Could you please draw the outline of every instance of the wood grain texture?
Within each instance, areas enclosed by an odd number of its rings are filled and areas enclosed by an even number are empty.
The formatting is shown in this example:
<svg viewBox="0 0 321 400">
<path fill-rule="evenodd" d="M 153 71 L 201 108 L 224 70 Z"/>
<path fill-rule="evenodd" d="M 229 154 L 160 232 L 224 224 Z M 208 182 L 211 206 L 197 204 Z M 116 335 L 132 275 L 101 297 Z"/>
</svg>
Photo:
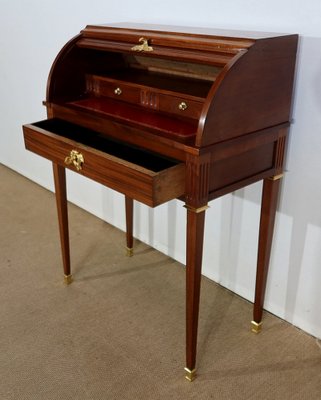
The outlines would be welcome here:
<svg viewBox="0 0 321 400">
<path fill-rule="evenodd" d="M 192 371 L 195 367 L 196 362 L 198 319 L 199 311 L 200 289 L 202 262 L 205 213 L 203 207 L 207 205 L 209 189 L 210 153 L 206 153 L 200 157 L 196 157 L 188 156 L 186 162 L 186 195 L 185 197 L 187 212 L 186 249 L 186 367 Z"/>
<path fill-rule="evenodd" d="M 260 223 L 258 251 L 257 269 L 254 306 L 253 315 L 253 319 L 256 323 L 260 323 L 262 319 L 264 299 L 269 265 L 272 242 L 274 226 L 280 183 L 281 179 L 274 180 L 267 178 L 269 179 L 264 179 L 262 197 L 261 214 Z"/>
<path fill-rule="evenodd" d="M 222 80 L 218 79 L 214 84 L 208 98 L 207 110 L 203 115 L 203 120 L 199 126 L 196 142 L 200 147 L 243 135 L 289 121 L 290 115 L 297 43 L 298 37 L 295 35 L 258 42 L 234 62 L 230 63 L 222 73 L 226 76 Z"/>
<path fill-rule="evenodd" d="M 198 326 L 199 309 L 201 278 L 202 259 L 203 245 L 204 227 L 205 215 L 205 211 L 198 213 L 193 211 L 187 210 L 187 217 L 186 260 L 186 367 L 192 371 L 196 365 L 197 340 Z"/>
<path fill-rule="evenodd" d="M 185 168 L 184 164 L 173 165 L 172 163 L 166 168 L 158 172 L 156 172 L 93 148 L 89 148 L 73 140 L 62 137 L 33 125 L 24 126 L 24 135 L 26 148 L 52 161 L 56 164 L 67 167 L 75 171 L 75 167 L 65 165 L 65 158 L 69 155 L 71 150 L 75 150 L 83 154 L 85 161 L 82 168 L 78 173 L 94 180 L 152 207 L 180 196 L 184 194 L 185 186 Z"/>
<path fill-rule="evenodd" d="M 132 249 L 133 247 L 133 199 L 127 196 L 125 196 L 125 204 L 126 224 L 126 243 L 127 249 Z"/>
<path fill-rule="evenodd" d="M 69 235 L 68 218 L 67 200 L 66 187 L 66 179 L 65 168 L 53 162 L 53 172 L 55 189 L 58 218 L 59 225 L 60 239 L 62 254 L 63 265 L 64 273 L 67 277 L 71 274 L 70 257 Z"/>
</svg>

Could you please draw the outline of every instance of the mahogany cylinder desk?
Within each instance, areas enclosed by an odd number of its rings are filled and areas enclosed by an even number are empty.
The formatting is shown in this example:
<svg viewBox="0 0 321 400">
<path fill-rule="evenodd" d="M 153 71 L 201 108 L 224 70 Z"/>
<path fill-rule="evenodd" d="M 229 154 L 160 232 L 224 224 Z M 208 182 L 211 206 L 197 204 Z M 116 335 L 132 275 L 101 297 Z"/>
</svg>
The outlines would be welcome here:
<svg viewBox="0 0 321 400">
<path fill-rule="evenodd" d="M 195 378 L 196 354 L 204 222 L 208 201 L 263 179 L 263 187 L 255 295 L 252 330 L 258 333 L 261 328 L 264 297 L 280 180 L 282 176 L 290 117 L 298 36 L 290 35 L 121 23 L 122 24 L 88 26 L 66 44 L 56 58 L 49 74 L 45 104 L 49 119 L 23 126 L 25 148 L 52 161 L 58 212 L 65 282 L 71 283 L 65 168 L 70 169 L 124 194 L 125 198 L 128 255 L 133 253 L 133 199 L 153 207 L 176 198 L 184 202 L 187 210 L 186 263 L 186 377 L 190 381 Z"/>
</svg>

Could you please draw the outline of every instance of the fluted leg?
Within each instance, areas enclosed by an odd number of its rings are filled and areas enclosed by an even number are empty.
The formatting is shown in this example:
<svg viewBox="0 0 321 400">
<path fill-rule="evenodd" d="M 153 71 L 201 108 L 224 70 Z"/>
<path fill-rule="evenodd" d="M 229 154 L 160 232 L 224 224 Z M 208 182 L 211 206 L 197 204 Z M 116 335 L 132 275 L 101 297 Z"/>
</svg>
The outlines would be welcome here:
<svg viewBox="0 0 321 400">
<path fill-rule="evenodd" d="M 280 183 L 280 179 L 269 178 L 264 180 L 263 185 L 261 212 L 259 235 L 259 237 L 256 283 L 254 308 L 253 312 L 252 331 L 256 333 L 260 332 L 262 324 L 262 319 L 264 299 L 269 265 L 275 219 Z M 280 176 L 275 178 L 280 178 Z"/>
<path fill-rule="evenodd" d="M 189 209 L 187 206 L 187 231 L 186 254 L 186 369 L 186 378 L 190 381 L 194 380 L 195 376 L 196 357 L 199 308 L 202 260 L 203 240 L 204 232 L 205 208 L 197 210 Z"/>
<path fill-rule="evenodd" d="M 72 278 L 70 267 L 70 253 L 69 240 L 68 217 L 67 203 L 66 186 L 66 179 L 65 168 L 53 163 L 53 169 L 56 199 L 59 227 L 61 247 L 63 263 L 64 273 L 64 282 L 67 284 L 71 284 Z"/>
<path fill-rule="evenodd" d="M 133 254 L 133 199 L 127 196 L 125 196 L 125 201 L 126 221 L 126 252 L 127 256 L 132 256 Z"/>
</svg>

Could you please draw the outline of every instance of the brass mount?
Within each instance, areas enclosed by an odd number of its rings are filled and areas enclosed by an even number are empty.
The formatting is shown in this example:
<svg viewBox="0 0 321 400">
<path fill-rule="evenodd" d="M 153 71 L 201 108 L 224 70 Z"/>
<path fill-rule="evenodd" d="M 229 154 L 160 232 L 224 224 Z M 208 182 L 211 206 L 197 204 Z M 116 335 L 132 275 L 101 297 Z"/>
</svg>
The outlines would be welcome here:
<svg viewBox="0 0 321 400">
<path fill-rule="evenodd" d="M 205 211 L 210 207 L 207 205 L 197 208 L 187 205 L 184 205 L 185 208 L 189 211 L 195 212 L 196 213 L 200 213 Z"/>
<path fill-rule="evenodd" d="M 133 248 L 126 247 L 126 256 L 131 257 L 133 256 Z"/>
<path fill-rule="evenodd" d="M 186 373 L 185 378 L 190 382 L 192 382 L 196 377 L 196 369 L 190 370 L 189 368 L 185 367 L 184 369 Z"/>
<path fill-rule="evenodd" d="M 70 274 L 68 275 L 64 275 L 64 282 L 66 285 L 70 285 L 72 282 L 72 275 Z"/>
<path fill-rule="evenodd" d="M 131 48 L 132 51 L 143 52 L 148 52 L 153 51 L 153 47 L 149 46 L 148 43 L 148 39 L 141 37 L 139 40 L 140 45 L 136 45 Z"/>
<path fill-rule="evenodd" d="M 70 165 L 73 164 L 78 172 L 79 171 L 80 171 L 84 162 L 84 157 L 81 153 L 76 150 L 71 150 L 70 153 L 71 154 L 67 157 L 66 157 L 64 161 L 66 165 Z"/>
<path fill-rule="evenodd" d="M 252 321 L 251 322 L 251 330 L 252 332 L 257 334 L 261 332 L 262 328 L 262 322 L 256 323 L 258 322 Z"/>
</svg>

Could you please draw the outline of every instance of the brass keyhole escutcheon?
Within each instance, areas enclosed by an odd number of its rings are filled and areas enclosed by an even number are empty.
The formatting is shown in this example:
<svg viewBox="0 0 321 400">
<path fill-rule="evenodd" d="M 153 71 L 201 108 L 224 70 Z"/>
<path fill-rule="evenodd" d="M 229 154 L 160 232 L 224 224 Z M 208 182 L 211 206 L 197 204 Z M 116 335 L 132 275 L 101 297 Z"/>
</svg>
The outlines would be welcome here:
<svg viewBox="0 0 321 400">
<path fill-rule="evenodd" d="M 179 109 L 179 110 L 183 111 L 187 109 L 188 107 L 186 103 L 185 102 L 181 102 L 178 107 Z"/>
<path fill-rule="evenodd" d="M 80 171 L 84 162 L 84 156 L 79 152 L 75 150 L 71 150 L 70 155 L 67 157 L 66 157 L 64 161 L 66 165 L 74 165 L 77 171 Z"/>
<path fill-rule="evenodd" d="M 121 88 L 117 87 L 114 91 L 115 94 L 117 95 L 121 95 L 122 93 L 122 92 Z"/>
</svg>

